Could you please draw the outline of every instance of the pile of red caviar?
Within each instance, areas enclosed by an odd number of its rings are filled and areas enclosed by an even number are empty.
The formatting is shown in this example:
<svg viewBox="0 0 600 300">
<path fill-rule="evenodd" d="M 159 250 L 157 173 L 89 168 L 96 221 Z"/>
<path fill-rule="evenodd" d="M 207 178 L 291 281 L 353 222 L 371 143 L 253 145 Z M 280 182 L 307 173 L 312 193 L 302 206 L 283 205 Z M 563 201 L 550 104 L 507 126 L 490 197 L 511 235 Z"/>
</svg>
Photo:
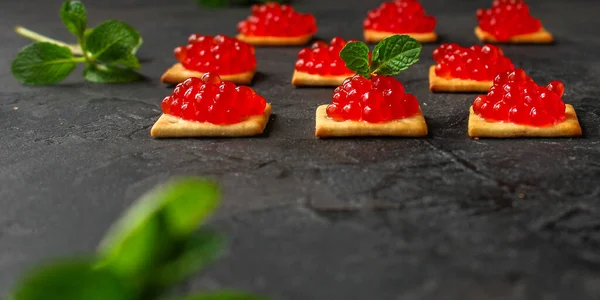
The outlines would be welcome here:
<svg viewBox="0 0 600 300">
<path fill-rule="evenodd" d="M 334 37 L 328 46 L 325 42 L 319 41 L 315 42 L 310 48 L 305 48 L 300 51 L 298 55 L 298 59 L 295 66 L 296 70 L 310 74 L 327 75 L 345 75 L 354 73 L 346 67 L 345 62 L 340 57 L 339 53 L 346 44 L 346 41 L 339 37 Z"/>
<path fill-rule="evenodd" d="M 390 2 L 386 2 L 382 4 L 377 8 L 369 11 L 367 17 L 363 23 L 364 29 L 386 32 L 397 33 L 426 33 L 433 32 L 436 25 L 436 21 L 435 17 L 425 15 L 425 11 L 418 0 L 397 0 Z"/>
<path fill-rule="evenodd" d="M 314 34 L 317 30 L 316 21 L 312 14 L 302 14 L 295 11 L 290 5 L 272 2 L 262 5 L 253 5 L 251 10 L 253 14 L 245 20 L 238 23 L 237 28 L 240 33 L 247 36 L 262 36 L 285 37 L 295 37 Z"/>
<path fill-rule="evenodd" d="M 456 44 L 443 44 L 433 51 L 433 58 L 437 63 L 436 70 L 436 75 L 446 78 L 453 78 L 468 79 L 482 81 L 492 81 L 498 73 L 514 70 L 514 66 L 510 59 L 504 56 L 502 51 L 499 47 L 491 45 L 486 45 L 482 46 L 476 45 L 469 48 L 462 47 Z"/>
<path fill-rule="evenodd" d="M 484 31 L 490 34 L 500 41 L 507 41 L 511 37 L 524 34 L 533 33 L 539 31 L 541 27 L 541 21 L 530 15 L 529 8 L 527 4 L 520 0 L 495 0 L 491 9 L 480 9 L 476 12 L 479 23 L 479 27 Z"/>
<path fill-rule="evenodd" d="M 243 121 L 250 116 L 258 115 L 262 115 L 266 106 L 266 102 L 264 98 L 254 92 L 254 90 L 246 86 L 236 86 L 233 82 L 222 81 L 218 75 L 214 73 L 206 73 L 200 78 L 192 77 L 177 85 L 172 95 L 165 97 L 162 103 L 162 109 L 163 113 L 179 117 L 185 120 L 201 122 L 206 122 L 214 124 L 234 124 Z"/>
<path fill-rule="evenodd" d="M 490 121 L 498 121 L 509 122 L 517 124 L 537 126 L 541 127 L 553 125 L 561 122 L 566 118 L 565 111 L 565 105 L 561 98 L 564 92 L 564 85 L 559 81 L 552 81 L 546 86 L 539 86 L 521 69 L 515 69 L 514 71 L 498 74 L 494 80 L 494 84 L 487 95 L 481 95 L 476 98 L 473 105 L 474 112 L 483 118 Z"/>
<path fill-rule="evenodd" d="M 343 84 L 335 89 L 332 102 L 327 108 L 327 116 L 332 119 L 338 121 L 352 120 L 353 121 L 365 121 L 371 123 L 379 123 L 409 117 L 418 114 L 420 111 L 418 102 L 415 96 L 405 93 L 403 85 L 393 77 L 374 75 L 371 79 L 367 79 L 359 75 L 355 75 L 346 79 Z"/>
<path fill-rule="evenodd" d="M 188 40 L 188 45 L 177 47 L 174 51 L 174 55 L 182 64 L 187 69 L 202 72 L 214 72 L 221 75 L 236 74 L 252 70 L 256 68 L 256 59 L 254 53 L 254 47 L 236 39 L 222 35 L 212 36 L 205 36 L 197 34 L 192 34 Z"/>
</svg>

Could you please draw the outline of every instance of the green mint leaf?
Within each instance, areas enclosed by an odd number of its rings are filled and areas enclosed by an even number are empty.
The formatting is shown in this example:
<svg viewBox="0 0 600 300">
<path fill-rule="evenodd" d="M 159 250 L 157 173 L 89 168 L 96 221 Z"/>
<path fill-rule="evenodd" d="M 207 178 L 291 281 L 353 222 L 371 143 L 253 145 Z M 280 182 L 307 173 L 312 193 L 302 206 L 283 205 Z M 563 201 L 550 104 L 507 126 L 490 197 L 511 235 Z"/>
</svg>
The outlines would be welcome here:
<svg viewBox="0 0 600 300">
<path fill-rule="evenodd" d="M 264 296 L 252 294 L 246 292 L 232 291 L 225 290 L 223 291 L 209 292 L 196 295 L 191 295 L 186 297 L 175 299 L 170 300 L 266 300 L 270 299 Z"/>
<path fill-rule="evenodd" d="M 68 48 L 51 43 L 45 42 L 38 42 L 25 47 L 22 51 L 18 53 L 12 63 L 11 70 L 16 79 L 20 82 L 25 84 L 40 85 L 51 84 L 59 82 L 65 79 L 73 70 L 76 66 L 77 62 L 74 56 Z"/>
<path fill-rule="evenodd" d="M 229 0 L 196 0 L 196 3 L 201 6 L 211 8 L 215 8 L 224 7 L 230 5 Z"/>
<path fill-rule="evenodd" d="M 125 67 L 134 69 L 138 69 L 141 67 L 138 58 L 132 53 L 130 53 L 120 59 L 114 61 L 110 64 L 123 66 Z"/>
<path fill-rule="evenodd" d="M 102 259 L 99 266 L 106 267 L 131 280 L 136 281 L 141 277 L 151 275 L 157 264 L 164 262 L 179 244 L 189 238 L 198 226 L 209 217 L 218 206 L 220 194 L 219 190 L 213 182 L 196 178 L 183 178 L 168 183 L 147 193 L 134 203 L 110 229 L 100 244 L 99 249 Z"/>
<path fill-rule="evenodd" d="M 219 257 L 221 251 L 225 244 L 224 239 L 220 234 L 214 231 L 204 229 L 193 234 L 184 244 L 179 252 L 175 257 L 158 268 L 153 272 L 154 276 L 153 281 L 155 286 L 160 286 L 165 288 L 174 284 L 182 281 Z"/>
<path fill-rule="evenodd" d="M 67 29 L 80 39 L 84 36 L 87 24 L 87 18 L 85 6 L 79 1 L 65 1 L 62 6 L 60 12 L 61 18 Z"/>
<path fill-rule="evenodd" d="M 44 265 L 34 270 L 28 274 L 17 284 L 12 297 L 15 300 L 38 300 L 40 299 L 51 300 L 84 299 L 89 300 L 126 300 L 130 299 L 130 294 L 119 279 L 114 274 L 104 270 L 97 270 L 93 268 L 93 261 L 81 260 L 79 261 L 70 261 L 56 262 Z"/>
<path fill-rule="evenodd" d="M 96 27 L 88 36 L 86 40 L 86 48 L 92 55 L 92 59 L 107 63 L 112 63 L 123 59 L 137 50 L 141 42 L 141 38 L 138 32 L 132 27 L 124 22 L 110 20 L 112 21 L 107 21 Z"/>
<path fill-rule="evenodd" d="M 98 83 L 124 83 L 136 81 L 141 80 L 142 76 L 138 73 L 133 70 L 114 66 L 100 65 L 88 65 L 84 70 L 83 75 L 86 80 L 91 82 Z"/>
<path fill-rule="evenodd" d="M 345 63 L 347 68 L 367 78 L 371 77 L 370 76 L 369 67 L 369 49 L 367 45 L 362 42 L 351 42 L 346 44 L 339 54 L 341 58 Z"/>
<path fill-rule="evenodd" d="M 394 35 L 385 39 L 376 45 L 373 51 L 372 58 L 372 63 L 370 67 L 370 72 L 374 74 L 387 75 L 395 75 L 406 69 L 410 66 L 418 62 L 420 53 L 422 48 L 421 44 L 413 38 L 407 35 Z"/>
</svg>

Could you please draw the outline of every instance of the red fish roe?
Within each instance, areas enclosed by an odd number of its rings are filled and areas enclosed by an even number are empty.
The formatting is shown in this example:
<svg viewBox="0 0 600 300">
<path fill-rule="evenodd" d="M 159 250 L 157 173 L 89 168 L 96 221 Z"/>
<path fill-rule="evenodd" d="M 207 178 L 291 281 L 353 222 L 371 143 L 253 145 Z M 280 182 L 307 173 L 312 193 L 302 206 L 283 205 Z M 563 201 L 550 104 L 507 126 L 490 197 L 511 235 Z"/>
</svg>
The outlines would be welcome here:
<svg viewBox="0 0 600 300">
<path fill-rule="evenodd" d="M 368 15 L 363 24 L 364 29 L 371 30 L 395 33 L 426 33 L 433 32 L 436 25 L 436 21 L 435 17 L 425 15 L 425 11 L 418 0 L 394 0 L 396 1 L 382 3 L 379 7 L 368 12 Z"/>
<path fill-rule="evenodd" d="M 510 59 L 504 56 L 502 51 L 499 47 L 491 45 L 486 45 L 482 46 L 476 45 L 469 48 L 463 47 L 456 44 L 443 44 L 433 51 L 433 58 L 437 63 L 435 71 L 437 76 L 448 78 L 468 79 L 482 81 L 492 81 L 498 73 L 514 70 L 514 66 Z"/>
<path fill-rule="evenodd" d="M 473 105 L 473 109 L 476 114 L 489 121 L 494 121 L 507 122 L 524 125 L 539 126 L 537 127 L 550 126 L 561 122 L 566 119 L 565 109 L 565 105 L 561 98 L 564 92 L 564 85 L 559 81 L 552 81 L 546 86 L 539 86 L 521 69 L 515 69 L 514 71 L 501 73 L 494 80 L 494 84 L 487 95 L 481 95 L 476 98 Z"/>
<path fill-rule="evenodd" d="M 339 53 L 346 44 L 346 41 L 339 37 L 335 37 L 331 40 L 329 45 L 321 41 L 316 42 L 309 48 L 305 48 L 300 51 L 298 55 L 298 59 L 295 66 L 296 70 L 310 74 L 327 75 L 346 75 L 354 73 L 345 66 L 345 62 L 341 59 Z"/>
<path fill-rule="evenodd" d="M 254 47 L 236 39 L 222 35 L 212 36 L 205 36 L 197 34 L 192 34 L 188 40 L 188 45 L 177 47 L 174 51 L 174 55 L 182 64 L 187 69 L 202 72 L 214 72 L 221 75 L 237 74 L 252 70 L 256 68 L 256 59 L 254 53 Z"/>
<path fill-rule="evenodd" d="M 479 26 L 482 30 L 490 34 L 500 41 L 507 41 L 513 36 L 537 32 L 541 29 L 541 21 L 530 15 L 529 6 L 522 1 L 518 0 L 495 0 L 491 9 L 478 9 L 477 15 Z"/>
<path fill-rule="evenodd" d="M 413 116 L 420 113 L 419 104 L 415 96 L 405 93 L 403 85 L 393 77 L 374 75 L 371 79 L 367 79 L 359 75 L 355 75 L 346 79 L 343 84 L 335 89 L 332 102 L 327 108 L 327 116 L 332 119 L 338 121 L 352 120 L 353 121 L 365 121 L 371 123 L 381 123 Z"/>
<path fill-rule="evenodd" d="M 233 124 L 241 122 L 251 116 L 258 115 L 262 115 L 266 106 L 266 102 L 264 98 L 254 92 L 254 90 L 246 86 L 236 86 L 233 82 L 222 81 L 218 75 L 214 73 L 206 73 L 200 78 L 192 77 L 177 85 L 172 94 L 164 98 L 162 102 L 162 109 L 163 113 L 175 116 L 189 121 L 206 122 L 214 124 Z"/>
<path fill-rule="evenodd" d="M 285 37 L 295 37 L 314 34 L 317 30 L 316 21 L 312 14 L 302 14 L 297 12 L 289 5 L 272 2 L 262 5 L 252 5 L 252 15 L 245 20 L 239 22 L 237 27 L 239 32 L 247 36 L 262 36 Z"/>
</svg>

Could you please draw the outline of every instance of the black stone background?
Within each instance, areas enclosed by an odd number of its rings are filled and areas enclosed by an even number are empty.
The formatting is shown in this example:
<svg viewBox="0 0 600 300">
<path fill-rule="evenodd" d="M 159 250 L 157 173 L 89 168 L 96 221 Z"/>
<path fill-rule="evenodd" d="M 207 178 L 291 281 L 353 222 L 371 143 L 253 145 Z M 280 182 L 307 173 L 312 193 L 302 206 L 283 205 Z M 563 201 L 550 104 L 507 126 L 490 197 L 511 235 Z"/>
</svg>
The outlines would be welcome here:
<svg viewBox="0 0 600 300">
<path fill-rule="evenodd" d="M 71 38 L 58 18 L 59 0 L 37 1 L 1 1 L 0 11 L 0 294 L 5 294 L 20 274 L 35 263 L 47 258 L 93 251 L 103 232 L 132 201 L 152 187 L 176 175 L 201 175 L 219 180 L 224 191 L 223 205 L 211 224 L 228 234 L 232 243 L 224 258 L 182 288 L 188 290 L 228 287 L 247 289 L 271 295 L 276 299 L 512 299 L 600 299 L 600 152 L 599 53 L 600 1 L 571 0 L 530 1 L 531 10 L 560 41 L 553 46 L 504 46 L 505 53 L 541 84 L 557 78 L 566 83 L 565 101 L 574 105 L 585 133 L 582 139 L 471 140 L 466 133 L 468 108 L 475 95 L 429 93 L 427 76 L 434 45 L 425 45 L 420 63 L 397 77 L 419 98 L 431 132 L 425 139 L 361 139 L 319 140 L 314 137 L 314 108 L 331 100 L 331 89 L 295 89 L 289 84 L 298 48 L 258 48 L 257 53 L 259 73 L 253 87 L 273 104 L 274 114 L 266 134 L 257 138 L 153 140 L 148 130 L 160 114 L 159 103 L 171 91 L 158 81 L 161 73 L 175 61 L 171 51 L 193 33 L 234 35 L 236 23 L 248 14 L 248 7 L 213 11 L 198 9 L 192 0 L 126 0 L 86 1 L 92 26 L 110 18 L 127 21 L 140 30 L 146 42 L 139 53 L 148 82 L 119 85 L 86 84 L 77 70 L 66 82 L 50 87 L 28 87 L 18 84 L 9 72 L 10 60 L 27 41 L 11 31 L 17 23 L 61 39 Z M 296 9 L 316 14 L 320 38 L 361 38 L 361 22 L 368 8 L 375 7 L 380 1 L 354 0 L 298 0 Z M 426 10 L 437 17 L 442 41 L 474 44 L 475 10 L 492 1 L 422 0 Z"/>
</svg>

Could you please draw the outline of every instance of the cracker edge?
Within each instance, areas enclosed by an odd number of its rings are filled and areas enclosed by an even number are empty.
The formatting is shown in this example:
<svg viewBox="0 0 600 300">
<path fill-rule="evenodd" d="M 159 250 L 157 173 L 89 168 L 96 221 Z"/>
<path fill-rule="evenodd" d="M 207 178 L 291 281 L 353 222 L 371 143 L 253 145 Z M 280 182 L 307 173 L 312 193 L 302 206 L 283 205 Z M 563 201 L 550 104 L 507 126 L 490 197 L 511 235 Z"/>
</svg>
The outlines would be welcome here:
<svg viewBox="0 0 600 300">
<path fill-rule="evenodd" d="M 554 41 L 552 34 L 542 27 L 538 32 L 514 36 L 507 41 L 500 42 L 494 37 L 490 34 L 484 31 L 478 26 L 477 26 L 474 31 L 475 34 L 479 40 L 483 42 L 496 43 L 507 43 L 538 44 L 548 44 Z"/>
<path fill-rule="evenodd" d="M 316 74 L 311 74 L 295 70 L 294 71 L 291 82 L 295 86 L 340 86 L 346 78 L 353 76 L 355 74 L 342 75 L 338 75 L 324 76 Z"/>
<path fill-rule="evenodd" d="M 177 84 L 182 82 L 191 77 L 197 77 L 199 78 L 206 73 L 186 69 L 181 63 L 176 63 L 164 73 L 161 77 L 161 82 L 168 84 Z M 256 69 L 255 69 L 241 73 L 225 75 L 220 75 L 221 80 L 233 82 L 237 84 L 247 85 L 251 84 L 253 78 L 256 73 Z"/>
<path fill-rule="evenodd" d="M 296 37 L 285 37 L 263 36 L 247 36 L 243 34 L 239 34 L 235 37 L 239 40 L 252 45 L 257 46 L 289 46 L 304 45 L 308 43 L 312 38 L 314 34 L 310 34 Z"/>
<path fill-rule="evenodd" d="M 481 92 L 486 93 L 490 90 L 493 85 L 493 81 L 482 81 L 459 79 L 447 79 L 436 75 L 435 71 L 436 65 L 430 67 L 429 76 L 429 87 L 430 91 L 435 92 Z"/>
<path fill-rule="evenodd" d="M 469 110 L 468 131 L 469 136 L 475 138 L 505 138 L 528 137 L 573 137 L 582 136 L 582 131 L 574 108 L 571 104 L 566 104 L 565 111 L 567 118 L 562 122 L 553 126 L 543 127 L 539 127 L 498 122 L 491 122 L 484 119 L 475 114 L 472 105 Z"/>
<path fill-rule="evenodd" d="M 328 105 L 321 105 L 316 110 L 316 117 L 315 136 L 320 137 L 350 137 L 373 136 L 417 137 L 422 137 L 427 136 L 428 130 L 426 122 L 419 107 L 420 114 L 399 120 L 376 124 L 358 121 L 346 121 L 340 122 L 331 120 L 326 117 L 326 109 Z"/>
<path fill-rule="evenodd" d="M 267 102 L 263 115 L 257 116 L 253 116 L 242 122 L 234 124 L 223 125 L 219 125 L 182 120 L 182 119 L 169 115 L 163 114 L 156 122 L 151 129 L 150 135 L 155 138 L 172 138 L 195 137 L 244 137 L 258 135 L 263 133 L 265 128 L 268 123 L 272 110 L 271 105 Z"/>
<path fill-rule="evenodd" d="M 438 37 L 435 32 L 423 33 L 396 33 L 380 31 L 365 29 L 363 32 L 364 36 L 364 40 L 368 43 L 375 43 L 379 42 L 388 37 L 399 34 L 404 35 L 408 35 L 418 41 L 422 43 L 432 43 L 437 41 Z"/>
</svg>

